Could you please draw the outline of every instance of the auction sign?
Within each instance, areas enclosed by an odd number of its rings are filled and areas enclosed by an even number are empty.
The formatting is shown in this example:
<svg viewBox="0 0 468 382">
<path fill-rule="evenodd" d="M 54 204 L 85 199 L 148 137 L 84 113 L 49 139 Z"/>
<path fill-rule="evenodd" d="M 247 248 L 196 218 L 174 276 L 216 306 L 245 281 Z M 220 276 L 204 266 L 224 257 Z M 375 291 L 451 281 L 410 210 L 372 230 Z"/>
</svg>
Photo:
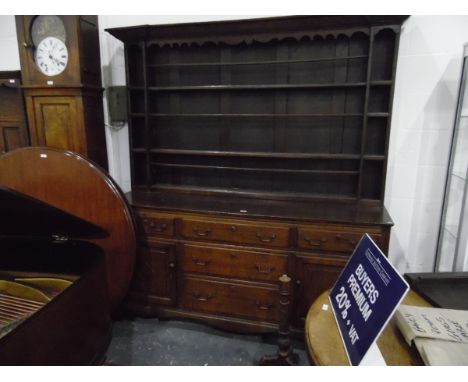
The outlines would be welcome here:
<svg viewBox="0 0 468 382">
<path fill-rule="evenodd" d="M 346 352 L 351 365 L 359 365 L 372 344 L 376 341 L 409 289 L 407 282 L 400 275 L 369 236 L 365 234 L 361 239 L 347 264 L 330 293 L 329 297 Z"/>
</svg>

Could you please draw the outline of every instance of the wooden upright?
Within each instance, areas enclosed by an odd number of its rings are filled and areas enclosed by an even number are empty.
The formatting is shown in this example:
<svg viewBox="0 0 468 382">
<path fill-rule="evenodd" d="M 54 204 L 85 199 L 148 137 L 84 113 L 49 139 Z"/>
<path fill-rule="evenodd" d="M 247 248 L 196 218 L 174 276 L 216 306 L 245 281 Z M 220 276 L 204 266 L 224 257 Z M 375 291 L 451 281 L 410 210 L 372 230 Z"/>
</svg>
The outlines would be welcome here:
<svg viewBox="0 0 468 382">
<path fill-rule="evenodd" d="M 32 146 L 45 146 L 71 150 L 87 157 L 105 169 L 108 169 L 103 111 L 99 38 L 97 16 L 16 16 L 16 22 L 25 100 Z M 39 41 L 43 37 L 52 37 L 62 39 L 68 50 L 68 61 L 64 70 L 59 74 L 50 76 L 40 71 L 35 58 Z M 43 22 L 37 36 L 33 34 L 35 22 L 40 22 L 39 17 L 55 17 L 56 23 L 62 23 L 63 31 L 48 20 Z"/>
</svg>

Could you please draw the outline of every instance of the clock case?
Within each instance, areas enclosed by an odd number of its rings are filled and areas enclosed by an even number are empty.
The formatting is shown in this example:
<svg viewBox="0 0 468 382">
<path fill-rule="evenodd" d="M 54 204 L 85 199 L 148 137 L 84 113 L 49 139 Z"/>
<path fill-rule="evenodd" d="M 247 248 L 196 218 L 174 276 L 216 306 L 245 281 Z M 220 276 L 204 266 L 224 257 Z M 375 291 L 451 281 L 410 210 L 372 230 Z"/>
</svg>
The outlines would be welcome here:
<svg viewBox="0 0 468 382">
<path fill-rule="evenodd" d="M 47 76 L 38 69 L 35 62 L 35 48 L 31 36 L 31 28 L 36 16 L 16 16 L 16 24 L 22 76 L 28 123 L 32 146 L 45 146 L 74 151 L 85 156 L 106 170 L 108 169 L 103 110 L 99 38 L 98 19 L 96 15 L 83 16 L 73 15 L 59 16 L 64 25 L 66 33 L 65 44 L 68 50 L 68 64 L 64 71 L 55 76 Z"/>
<path fill-rule="evenodd" d="M 23 86 L 48 86 L 47 81 L 53 81 L 53 86 L 74 86 L 101 87 L 100 61 L 99 38 L 97 26 L 98 24 L 97 16 L 59 16 L 64 24 L 66 35 L 66 39 L 65 44 L 68 50 L 69 57 L 67 66 L 63 72 L 56 76 L 50 77 L 40 72 L 35 63 L 35 47 L 31 37 L 31 29 L 34 19 L 38 16 L 16 16 L 16 23 L 22 72 Z"/>
</svg>

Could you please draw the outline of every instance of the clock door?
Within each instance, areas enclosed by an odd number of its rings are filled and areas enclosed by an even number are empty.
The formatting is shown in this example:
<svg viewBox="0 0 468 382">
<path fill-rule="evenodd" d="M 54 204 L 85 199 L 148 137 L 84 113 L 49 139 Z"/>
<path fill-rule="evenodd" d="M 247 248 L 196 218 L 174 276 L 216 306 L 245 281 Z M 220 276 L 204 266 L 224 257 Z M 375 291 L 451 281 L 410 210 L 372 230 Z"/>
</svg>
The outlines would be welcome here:
<svg viewBox="0 0 468 382">
<path fill-rule="evenodd" d="M 34 121 L 30 121 L 31 131 L 31 141 L 33 146 L 43 146 L 59 148 L 69 150 L 80 153 L 87 154 L 86 145 L 86 139 L 83 133 L 83 120 L 79 112 L 81 99 L 82 98 L 70 96 L 57 96 L 53 97 L 47 96 L 35 96 L 28 99 L 28 107 L 34 111 L 28 115 L 33 115 Z"/>
</svg>

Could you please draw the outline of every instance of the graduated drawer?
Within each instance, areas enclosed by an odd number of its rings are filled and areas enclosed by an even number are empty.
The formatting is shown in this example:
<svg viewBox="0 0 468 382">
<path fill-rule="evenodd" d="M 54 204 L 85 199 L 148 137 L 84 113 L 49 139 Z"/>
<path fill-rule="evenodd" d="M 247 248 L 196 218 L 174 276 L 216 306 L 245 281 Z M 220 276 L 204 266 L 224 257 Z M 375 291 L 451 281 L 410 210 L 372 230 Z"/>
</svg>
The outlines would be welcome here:
<svg viewBox="0 0 468 382">
<path fill-rule="evenodd" d="M 157 237 L 159 236 L 170 237 L 174 235 L 174 220 L 171 216 L 167 215 L 144 211 L 138 211 L 137 216 L 138 221 L 140 229 L 147 235 Z"/>
<path fill-rule="evenodd" d="M 262 281 L 274 282 L 276 283 L 281 275 L 287 272 L 287 260 L 288 258 L 286 254 L 274 254 L 227 248 L 203 246 L 199 245 L 185 244 L 182 256 L 182 271 L 187 272 L 198 273 Z"/>
<path fill-rule="evenodd" d="M 364 233 L 368 233 L 376 243 L 377 245 L 382 246 L 383 244 L 383 239 L 381 234 L 373 229 L 346 227 L 340 227 L 327 229 L 316 227 L 298 227 L 298 247 L 302 249 L 311 249 L 338 252 L 352 253 L 352 252 Z"/>
<path fill-rule="evenodd" d="M 182 224 L 182 234 L 185 238 L 213 240 L 217 241 L 266 247 L 288 247 L 289 227 L 270 224 L 259 224 L 255 222 L 250 223 L 235 221 L 187 219 L 183 219 Z"/>
<path fill-rule="evenodd" d="M 239 316 L 273 322 L 277 321 L 279 317 L 279 290 L 274 286 L 270 286 L 257 284 L 253 284 L 228 282 L 205 278 L 199 278 L 195 276 L 184 276 L 183 281 L 184 285 L 180 300 L 182 308 L 195 311 L 220 314 Z"/>
</svg>

